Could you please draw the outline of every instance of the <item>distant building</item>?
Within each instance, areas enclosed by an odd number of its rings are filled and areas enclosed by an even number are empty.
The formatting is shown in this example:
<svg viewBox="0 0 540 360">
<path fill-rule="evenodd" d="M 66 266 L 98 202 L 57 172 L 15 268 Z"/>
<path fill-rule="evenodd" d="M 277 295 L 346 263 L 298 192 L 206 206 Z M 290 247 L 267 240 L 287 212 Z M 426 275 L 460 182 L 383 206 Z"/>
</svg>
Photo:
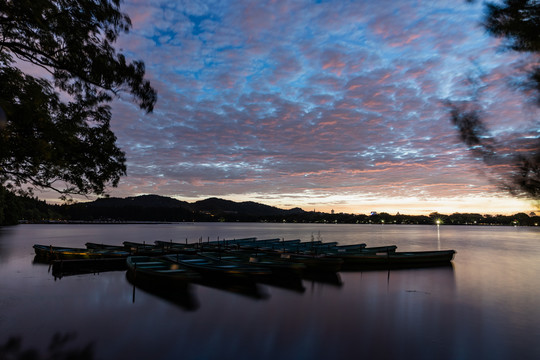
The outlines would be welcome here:
<svg viewBox="0 0 540 360">
<path fill-rule="evenodd" d="M 376 211 L 372 211 L 371 214 L 371 216 L 373 216 L 377 215 L 377 212 Z"/>
</svg>

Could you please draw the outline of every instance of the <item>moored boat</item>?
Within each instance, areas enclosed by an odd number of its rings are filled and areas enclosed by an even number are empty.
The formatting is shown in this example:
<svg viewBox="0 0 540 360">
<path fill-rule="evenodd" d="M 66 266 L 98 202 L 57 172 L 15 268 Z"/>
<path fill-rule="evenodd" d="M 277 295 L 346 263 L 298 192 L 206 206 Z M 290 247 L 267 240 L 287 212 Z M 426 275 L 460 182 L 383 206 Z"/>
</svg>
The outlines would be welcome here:
<svg viewBox="0 0 540 360">
<path fill-rule="evenodd" d="M 305 272 L 330 272 L 332 273 L 339 272 L 344 261 L 338 257 L 334 257 L 323 255 L 312 255 L 293 253 L 283 253 L 278 255 L 280 259 L 303 264 L 305 267 Z"/>
<path fill-rule="evenodd" d="M 360 245 L 364 245 L 363 247 L 359 246 L 353 246 L 349 247 L 349 246 L 344 247 L 338 246 L 334 247 L 324 250 L 324 254 L 339 255 L 346 255 L 363 254 L 384 253 L 391 252 L 395 252 L 398 246 L 394 245 L 382 246 L 372 247 L 366 247 L 365 244 L 358 244 Z"/>
<path fill-rule="evenodd" d="M 223 277 L 246 278 L 251 278 L 259 276 L 267 276 L 271 274 L 270 270 L 266 268 L 253 266 L 246 264 L 237 263 L 216 259 L 212 259 L 208 257 L 203 257 L 198 254 L 197 255 L 183 254 L 176 254 L 174 255 L 166 255 L 165 258 L 198 272 L 207 277 Z"/>
<path fill-rule="evenodd" d="M 127 248 L 125 246 L 121 245 L 117 245 L 105 244 L 101 243 L 87 242 L 85 245 L 87 249 L 109 250 L 124 250 L 124 252 Z"/>
<path fill-rule="evenodd" d="M 61 247 L 49 245 L 50 246 L 45 245 L 35 244 L 33 247 L 37 257 L 50 260 L 59 259 L 89 259 L 112 258 L 125 258 L 130 255 L 128 251 L 124 251 L 108 250 L 104 249 L 102 250 L 81 248 Z"/>
<path fill-rule="evenodd" d="M 90 274 L 94 274 L 104 272 L 126 270 L 126 259 L 121 257 L 115 258 L 104 258 L 68 259 L 52 260 L 52 273 L 55 278 L 60 278 L 71 275 Z"/>
<path fill-rule="evenodd" d="M 442 265 L 449 264 L 453 259 L 456 252 L 453 250 L 441 250 L 439 251 L 421 251 L 399 252 L 370 253 L 344 254 L 338 254 L 330 256 L 343 259 L 343 270 L 351 270 L 367 268 L 405 268 Z"/>
<path fill-rule="evenodd" d="M 276 257 L 265 256 L 263 253 L 259 253 L 251 254 L 246 252 L 230 251 L 219 253 L 203 252 L 198 255 L 216 260 L 220 260 L 258 267 L 267 268 L 271 271 L 271 276 L 301 276 L 306 267 L 304 264 L 300 263 L 282 260 Z"/>
<path fill-rule="evenodd" d="M 387 245 L 387 246 L 367 247 L 361 249 L 360 253 L 379 253 L 394 252 L 398 249 L 396 245 Z"/>
<path fill-rule="evenodd" d="M 128 241 L 124 241 L 123 244 L 124 246 L 132 251 L 149 250 L 151 250 L 155 248 L 155 245 L 153 244 L 146 244 L 145 242 L 141 243 Z"/>
<path fill-rule="evenodd" d="M 252 245 L 238 247 L 241 249 L 256 249 L 262 251 L 272 252 L 289 253 L 298 253 L 321 254 L 336 247 L 338 243 L 336 242 L 327 242 L 317 241 L 303 242 L 298 239 L 292 240 L 281 241 L 273 243 L 255 247 L 251 246 Z"/>
<path fill-rule="evenodd" d="M 165 247 L 155 244 L 140 243 L 136 242 L 124 241 L 123 244 L 127 251 L 129 251 L 132 255 L 149 256 L 159 256 L 179 252 L 178 248 Z"/>
<path fill-rule="evenodd" d="M 190 282 L 200 278 L 200 275 L 192 270 L 182 266 L 176 262 L 163 258 L 144 256 L 131 256 L 127 258 L 126 262 L 128 269 L 132 274 L 132 278 L 139 282 L 164 285 L 169 284 L 180 286 L 186 286 Z"/>
</svg>

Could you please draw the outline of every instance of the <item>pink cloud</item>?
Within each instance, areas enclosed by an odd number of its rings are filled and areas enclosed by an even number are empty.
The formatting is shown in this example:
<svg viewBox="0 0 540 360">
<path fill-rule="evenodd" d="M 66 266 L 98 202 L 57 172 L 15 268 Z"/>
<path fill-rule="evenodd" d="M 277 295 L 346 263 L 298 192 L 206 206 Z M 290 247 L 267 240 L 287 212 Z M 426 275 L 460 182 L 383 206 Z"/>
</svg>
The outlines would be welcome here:
<svg viewBox="0 0 540 360">
<path fill-rule="evenodd" d="M 477 167 L 457 138 L 441 100 L 448 96 L 466 97 L 469 90 L 461 79 L 466 78 L 471 56 L 485 68 L 486 93 L 494 94 L 497 101 L 487 114 L 494 117 L 494 130 L 521 114 L 517 111 L 518 99 L 510 94 L 506 86 L 507 77 L 513 73 L 502 57 L 496 59 L 491 51 L 479 50 L 485 42 L 485 34 L 480 34 L 466 4 L 397 2 L 392 3 L 362 2 L 305 3 L 280 1 L 259 3 L 239 1 L 228 3 L 156 3 L 128 1 L 126 5 L 134 22 L 134 30 L 120 43 L 133 57 L 145 60 L 148 73 L 160 96 L 154 115 L 146 116 L 124 101 L 115 102 L 113 124 L 121 146 L 127 152 L 130 178 L 123 181 L 124 191 L 156 192 L 186 196 L 241 194 L 246 192 L 266 194 L 313 192 L 388 195 L 398 195 L 404 191 L 427 197 L 471 191 L 476 193 L 488 191 L 491 185 L 479 175 L 472 175 Z M 525 149 L 526 142 L 508 146 L 508 151 Z"/>
</svg>

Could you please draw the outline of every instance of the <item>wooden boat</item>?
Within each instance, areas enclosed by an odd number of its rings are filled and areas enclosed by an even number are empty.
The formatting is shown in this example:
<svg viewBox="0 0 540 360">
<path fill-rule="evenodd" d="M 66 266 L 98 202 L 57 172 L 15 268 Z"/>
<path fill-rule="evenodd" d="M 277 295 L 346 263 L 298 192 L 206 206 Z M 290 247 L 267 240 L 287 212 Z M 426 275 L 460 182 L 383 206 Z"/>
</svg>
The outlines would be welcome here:
<svg viewBox="0 0 540 360">
<path fill-rule="evenodd" d="M 282 241 L 265 246 L 258 247 L 259 249 L 264 250 L 268 250 L 284 252 L 316 252 L 320 253 L 327 249 L 332 248 L 337 245 L 337 242 L 326 242 L 318 241 L 302 242 L 298 240 L 294 240 L 290 241 Z"/>
<path fill-rule="evenodd" d="M 153 244 L 140 243 L 136 242 L 124 241 L 123 244 L 124 246 L 132 251 L 148 250 L 152 250 L 155 249 L 155 245 Z"/>
<path fill-rule="evenodd" d="M 357 251 L 365 249 L 367 245 L 364 243 L 358 243 L 358 244 L 338 245 L 331 247 L 332 250 L 336 250 L 338 252 L 342 252 Z"/>
<path fill-rule="evenodd" d="M 302 283 L 302 278 L 305 268 L 304 264 L 286 261 L 282 261 L 278 259 L 272 259 L 268 257 L 246 254 L 248 253 L 233 251 L 227 251 L 225 252 L 205 252 L 199 253 L 199 256 L 207 257 L 211 259 L 243 264 L 256 267 L 261 267 L 270 270 L 270 273 L 264 274 L 259 274 L 252 280 L 269 285 L 303 293 L 305 289 Z"/>
<path fill-rule="evenodd" d="M 196 254 L 197 252 L 196 244 L 192 243 L 181 243 L 169 241 L 161 241 L 157 240 L 155 243 L 155 247 L 159 249 L 164 253 L 171 254 L 181 253 L 188 254 Z"/>
<path fill-rule="evenodd" d="M 246 239 L 233 241 L 227 240 L 223 240 L 215 242 L 205 243 L 198 243 L 194 247 L 200 251 L 225 251 L 230 249 L 251 248 L 255 248 L 269 246 L 276 243 L 280 241 L 279 238 L 259 240 L 255 238 L 248 238 Z"/>
<path fill-rule="evenodd" d="M 265 256 L 263 253 L 250 254 L 246 252 L 230 251 L 225 252 L 219 252 L 215 253 L 211 252 L 203 252 L 198 255 L 216 260 L 220 260 L 253 266 L 266 268 L 270 270 L 273 276 L 279 277 L 280 276 L 301 276 L 306 267 L 304 264 L 295 262 L 281 260 L 276 257 Z"/>
<path fill-rule="evenodd" d="M 263 258 L 268 261 L 279 261 L 291 263 L 301 264 L 305 267 L 304 272 L 337 272 L 340 270 L 343 260 L 335 257 L 327 256 L 321 250 L 321 253 L 296 251 L 280 249 L 274 249 L 266 247 L 260 248 L 241 248 L 236 250 L 236 251 L 256 257 Z"/>
<path fill-rule="evenodd" d="M 148 256 L 160 256 L 168 254 L 172 254 L 176 253 L 181 250 L 177 248 L 173 248 L 165 247 L 154 244 L 140 243 L 136 242 L 124 241 L 123 243 L 125 248 L 133 255 Z"/>
<path fill-rule="evenodd" d="M 343 266 L 343 270 L 351 270 L 374 267 L 383 268 L 404 268 L 429 266 L 449 264 L 453 259 L 456 252 L 453 250 L 444 250 L 440 251 L 422 251 L 400 252 L 371 253 L 345 254 L 330 255 L 330 257 L 340 258 L 344 261 Z"/>
<path fill-rule="evenodd" d="M 124 252 L 127 248 L 125 246 L 121 245 L 114 245 L 98 243 L 90 242 L 86 242 L 85 245 L 87 249 L 109 250 L 124 250 Z"/>
<path fill-rule="evenodd" d="M 257 241 L 257 237 L 247 237 L 249 238 L 229 239 L 220 239 L 212 241 L 208 240 L 203 242 L 202 238 L 197 242 L 192 244 L 196 247 L 200 247 L 202 245 L 230 245 L 246 243 Z"/>
<path fill-rule="evenodd" d="M 263 239 L 258 239 L 254 237 L 252 238 L 239 239 L 231 240 L 227 240 L 225 239 L 210 243 L 213 245 L 232 246 L 236 245 L 247 246 L 257 246 L 279 242 L 280 240 L 279 238 Z"/>
<path fill-rule="evenodd" d="M 198 272 L 207 277 L 229 277 L 242 278 L 262 276 L 267 276 L 271 274 L 271 271 L 267 268 L 252 266 L 248 264 L 243 264 L 205 257 L 197 255 L 183 254 L 177 254 L 173 255 L 166 255 L 165 258 Z"/>
<path fill-rule="evenodd" d="M 258 243 L 245 245 L 242 247 L 249 248 L 263 248 L 268 249 L 283 248 L 287 248 L 293 246 L 293 245 L 301 243 L 301 239 L 294 239 L 290 240 L 281 240 L 276 242 L 265 244 Z"/>
<path fill-rule="evenodd" d="M 171 248 L 194 248 L 195 244 L 193 243 L 182 243 L 170 241 L 166 241 L 156 240 L 154 243 L 156 247 L 168 249 Z"/>
<path fill-rule="evenodd" d="M 340 271 L 344 261 L 342 259 L 329 257 L 325 255 L 318 255 L 290 254 L 285 254 L 280 257 L 283 258 L 287 258 L 294 262 L 300 263 L 306 266 L 306 272 L 329 272 L 334 273 Z"/>
<path fill-rule="evenodd" d="M 41 258 L 52 260 L 57 259 L 89 259 L 112 258 L 125 258 L 130 255 L 128 251 L 103 250 L 99 250 L 80 248 L 60 247 L 49 245 L 50 246 L 45 245 L 35 244 L 33 247 L 37 256 Z"/>
<path fill-rule="evenodd" d="M 68 259 L 52 260 L 52 273 L 55 278 L 61 278 L 65 276 L 85 274 L 94 274 L 103 272 L 127 270 L 126 259 L 122 257 L 117 258 L 77 259 Z"/>
<path fill-rule="evenodd" d="M 368 247 L 363 248 L 362 251 L 359 252 L 363 253 L 379 253 L 394 252 L 397 250 L 397 246 L 395 245 L 388 245 L 388 246 Z"/>
<path fill-rule="evenodd" d="M 267 252 L 266 256 L 272 258 L 290 262 L 303 264 L 305 267 L 304 274 L 308 272 L 339 272 L 343 263 L 343 260 L 337 257 L 333 257 L 324 255 L 310 255 L 298 253 L 287 253 L 271 252 Z"/>
<path fill-rule="evenodd" d="M 358 244 L 360 245 L 364 245 L 364 247 L 358 246 L 360 247 L 353 246 L 349 247 L 349 246 L 344 247 L 338 246 L 323 250 L 324 254 L 339 255 L 346 255 L 363 254 L 370 253 L 368 254 L 378 253 L 395 252 L 398 246 L 394 245 L 371 247 L 365 247 L 365 244 Z"/>
<path fill-rule="evenodd" d="M 161 284 L 166 285 L 171 284 L 177 286 L 187 286 L 188 283 L 201 277 L 197 272 L 196 272 L 180 265 L 177 263 L 164 258 L 160 258 L 145 256 L 131 256 L 127 258 L 126 262 L 128 269 L 132 274 L 132 278 L 136 281 L 142 283 Z"/>
<path fill-rule="evenodd" d="M 269 239 L 266 239 L 250 241 L 246 241 L 233 243 L 229 243 L 225 241 L 217 245 L 217 249 L 241 249 L 254 248 L 252 249 L 263 247 L 273 246 L 282 241 L 278 238 L 273 238 Z M 207 249 L 204 246 L 203 249 Z M 213 247 L 216 248 L 216 246 Z"/>
<path fill-rule="evenodd" d="M 277 238 L 273 239 L 256 240 L 256 238 L 244 238 L 246 239 L 230 240 L 222 240 L 209 242 L 189 243 L 181 243 L 169 241 L 155 241 L 156 247 L 164 249 L 165 251 L 193 254 L 202 251 L 226 251 L 230 249 L 249 248 L 255 248 L 261 246 L 267 246 L 281 240 Z"/>
</svg>

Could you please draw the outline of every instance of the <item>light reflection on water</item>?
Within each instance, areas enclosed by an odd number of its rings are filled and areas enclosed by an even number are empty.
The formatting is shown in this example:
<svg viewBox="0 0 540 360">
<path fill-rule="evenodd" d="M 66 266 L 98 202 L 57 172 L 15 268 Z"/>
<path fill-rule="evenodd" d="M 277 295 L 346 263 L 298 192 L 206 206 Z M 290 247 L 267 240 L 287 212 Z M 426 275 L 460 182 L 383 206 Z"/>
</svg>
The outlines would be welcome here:
<svg viewBox="0 0 540 360">
<path fill-rule="evenodd" d="M 23 347 L 45 352 L 54 333 L 71 333 L 77 335 L 70 342 L 73 346 L 83 347 L 91 343 L 96 359 L 122 358 L 245 359 L 317 359 L 340 358 L 356 354 L 364 358 L 379 359 L 535 359 L 540 358 L 540 287 L 537 277 L 540 272 L 540 232 L 538 228 L 514 228 L 439 226 L 255 224 L 171 224 L 162 225 L 27 225 L 0 229 L 0 347 L 12 336 L 20 336 Z M 405 270 L 339 273 L 340 283 L 303 280 L 303 292 L 257 283 L 257 289 L 263 296 L 225 290 L 212 286 L 192 285 L 189 294 L 157 294 L 133 286 L 122 272 L 70 276 L 55 280 L 46 265 L 32 263 L 34 243 L 66 245 L 81 247 L 88 241 L 119 244 L 124 241 L 189 240 L 256 236 L 260 238 L 309 239 L 320 235 L 324 240 L 344 243 L 366 242 L 370 246 L 394 244 L 401 250 L 456 249 L 457 253 L 452 267 Z"/>
</svg>

